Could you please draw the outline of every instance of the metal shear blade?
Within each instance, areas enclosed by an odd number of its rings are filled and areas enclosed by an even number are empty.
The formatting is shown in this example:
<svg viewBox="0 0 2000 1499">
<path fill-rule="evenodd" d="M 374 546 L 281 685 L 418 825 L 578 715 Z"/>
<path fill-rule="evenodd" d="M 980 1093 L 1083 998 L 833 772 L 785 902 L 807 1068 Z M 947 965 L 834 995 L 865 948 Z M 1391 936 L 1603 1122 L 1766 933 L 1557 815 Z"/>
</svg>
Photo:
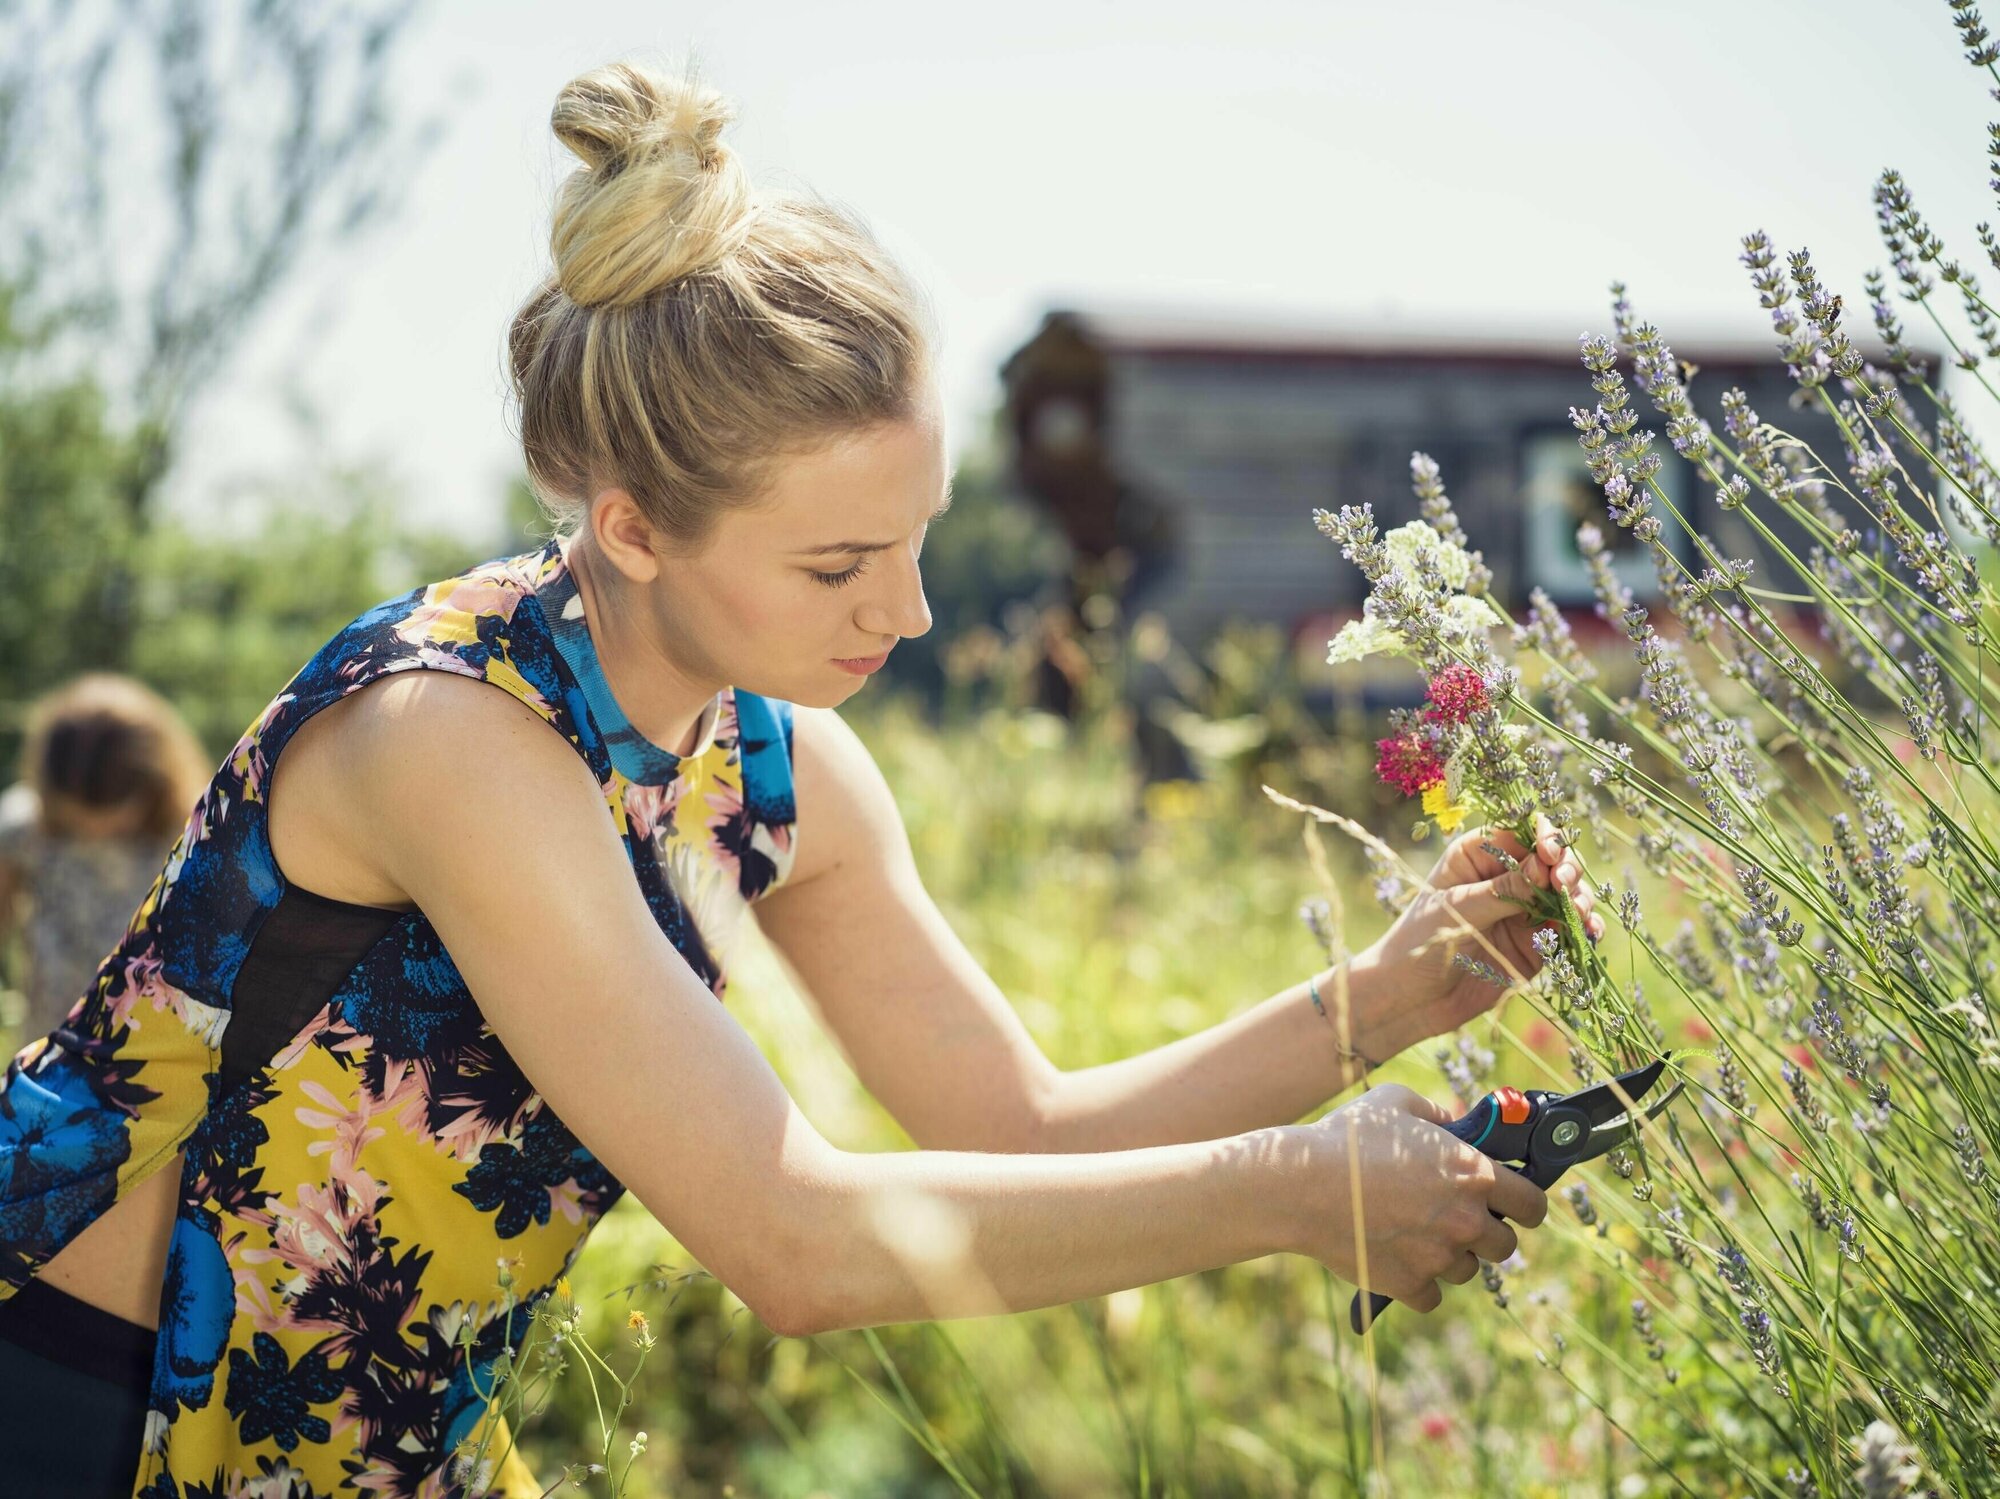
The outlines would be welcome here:
<svg viewBox="0 0 2000 1499">
<path fill-rule="evenodd" d="M 1684 1080 L 1677 1079 L 1669 1091 L 1634 1113 L 1637 1099 L 1649 1090 L 1665 1069 L 1663 1059 L 1571 1096 L 1564 1102 L 1584 1110 L 1593 1120 L 1593 1129 L 1582 1151 L 1573 1159 L 1577 1162 L 1593 1159 L 1633 1139 L 1640 1122 L 1651 1122 L 1684 1090 Z"/>
</svg>

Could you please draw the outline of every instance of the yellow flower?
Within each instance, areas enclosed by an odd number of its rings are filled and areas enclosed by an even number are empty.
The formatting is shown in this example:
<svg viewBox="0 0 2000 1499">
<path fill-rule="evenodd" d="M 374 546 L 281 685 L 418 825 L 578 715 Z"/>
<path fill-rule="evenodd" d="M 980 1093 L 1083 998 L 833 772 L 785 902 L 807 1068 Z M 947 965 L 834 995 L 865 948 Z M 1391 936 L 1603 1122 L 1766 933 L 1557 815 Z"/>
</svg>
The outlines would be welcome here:
<svg viewBox="0 0 2000 1499">
<path fill-rule="evenodd" d="M 628 1315 L 628 1327 L 632 1332 L 634 1345 L 643 1350 L 649 1350 L 656 1344 L 646 1317 L 642 1311 L 634 1309 Z"/>
<path fill-rule="evenodd" d="M 555 1284 L 555 1292 L 559 1299 L 568 1302 L 571 1298 L 571 1288 L 567 1277 L 559 1277 Z"/>
<path fill-rule="evenodd" d="M 1469 815 L 1470 809 L 1464 805 L 1452 803 L 1446 782 L 1438 781 L 1425 788 L 1422 794 L 1422 806 L 1425 813 L 1434 819 L 1441 831 L 1448 834 L 1454 832 Z"/>
</svg>

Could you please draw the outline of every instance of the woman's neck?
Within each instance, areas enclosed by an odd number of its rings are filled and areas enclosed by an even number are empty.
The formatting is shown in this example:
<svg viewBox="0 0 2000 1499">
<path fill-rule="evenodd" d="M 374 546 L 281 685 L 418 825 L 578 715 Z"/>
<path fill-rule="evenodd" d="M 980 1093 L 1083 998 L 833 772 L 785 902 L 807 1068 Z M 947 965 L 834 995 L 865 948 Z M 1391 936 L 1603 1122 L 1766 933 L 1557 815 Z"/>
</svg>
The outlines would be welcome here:
<svg viewBox="0 0 2000 1499">
<path fill-rule="evenodd" d="M 698 746 L 703 717 L 719 689 L 692 681 L 648 628 L 650 613 L 635 587 L 601 556 L 587 530 L 571 539 L 565 549 L 566 562 L 585 611 L 585 621 L 598 662 L 620 710 L 635 730 L 653 744 L 683 758 Z"/>
</svg>

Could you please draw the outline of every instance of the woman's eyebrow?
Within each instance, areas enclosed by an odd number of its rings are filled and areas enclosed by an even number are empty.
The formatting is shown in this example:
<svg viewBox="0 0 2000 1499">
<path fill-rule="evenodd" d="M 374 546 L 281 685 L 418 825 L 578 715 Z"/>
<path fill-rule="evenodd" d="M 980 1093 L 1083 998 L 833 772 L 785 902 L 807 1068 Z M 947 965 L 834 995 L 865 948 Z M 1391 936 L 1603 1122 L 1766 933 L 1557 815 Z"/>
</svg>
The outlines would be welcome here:
<svg viewBox="0 0 2000 1499">
<path fill-rule="evenodd" d="M 814 556 L 841 553 L 872 553 L 884 551 L 898 543 L 891 542 L 846 541 L 797 549 L 793 554 L 800 556 Z M 946 514 L 952 504 L 952 491 L 948 484 L 943 500 L 927 520 L 934 522 Z"/>
</svg>

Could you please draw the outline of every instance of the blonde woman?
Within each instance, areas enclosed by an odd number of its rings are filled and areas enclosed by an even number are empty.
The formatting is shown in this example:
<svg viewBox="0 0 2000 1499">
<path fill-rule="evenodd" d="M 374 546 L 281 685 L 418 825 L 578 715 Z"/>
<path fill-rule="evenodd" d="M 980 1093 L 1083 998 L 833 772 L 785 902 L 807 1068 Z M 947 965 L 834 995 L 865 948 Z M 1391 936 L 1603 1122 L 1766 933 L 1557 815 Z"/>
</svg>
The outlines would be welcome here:
<svg viewBox="0 0 2000 1499">
<path fill-rule="evenodd" d="M 324 1495 L 350 1483 L 379 1496 L 541 1492 L 515 1458 L 494 1475 L 454 1471 L 499 1350 L 521 1336 L 528 1312 L 499 1315 L 495 1260 L 533 1297 L 567 1269 L 597 1218 L 626 1189 L 780 1335 L 1052 1305 L 1277 1252 L 1300 1252 L 1425 1310 L 1514 1243 L 1546 1210 L 1543 1192 L 1434 1127 L 1446 1113 L 1403 1088 L 1377 1088 L 1310 1126 L 1293 1123 L 1394 1051 L 1487 1009 L 1497 993 L 1427 942 L 1462 920 L 1533 969 L 1517 896 L 1577 871 L 1550 835 L 1509 874 L 1465 837 L 1450 846 L 1429 893 L 1370 951 L 1162 1050 L 1072 1074 L 1045 1057 L 925 894 L 889 787 L 838 712 L 900 641 L 930 628 L 918 557 L 949 492 L 929 333 L 911 285 L 854 217 L 812 197 L 757 194 L 722 136 L 730 107 L 700 83 L 618 63 L 574 79 L 555 102 L 554 133 L 580 160 L 554 205 L 553 271 L 515 317 L 509 346 L 526 466 L 559 525 L 547 544 L 382 603 L 329 640 L 241 738 L 86 1006 L 14 1059 L 0 1103 L 2 1277 L 34 1329 L 88 1316 L 156 1332 L 148 1378 L 93 1390 L 101 1422 L 136 1409 L 144 1430 L 102 1492 L 225 1492 L 279 1470 Z M 870 1087 L 921 1148 L 852 1154 L 821 1138 L 723 1004 L 730 935 L 747 912 L 776 946 Z M 14 1366 L 0 1366 L 15 1471 L 76 1451 L 78 1422 Z"/>
<path fill-rule="evenodd" d="M 0 794 L 0 939 L 18 930 L 22 946 L 23 1033 L 39 1036 L 55 1025 L 83 995 L 104 956 L 118 942 L 214 768 L 190 728 L 169 702 L 135 678 L 94 671 L 80 676 L 31 703 L 26 716 L 18 781 Z"/>
</svg>

